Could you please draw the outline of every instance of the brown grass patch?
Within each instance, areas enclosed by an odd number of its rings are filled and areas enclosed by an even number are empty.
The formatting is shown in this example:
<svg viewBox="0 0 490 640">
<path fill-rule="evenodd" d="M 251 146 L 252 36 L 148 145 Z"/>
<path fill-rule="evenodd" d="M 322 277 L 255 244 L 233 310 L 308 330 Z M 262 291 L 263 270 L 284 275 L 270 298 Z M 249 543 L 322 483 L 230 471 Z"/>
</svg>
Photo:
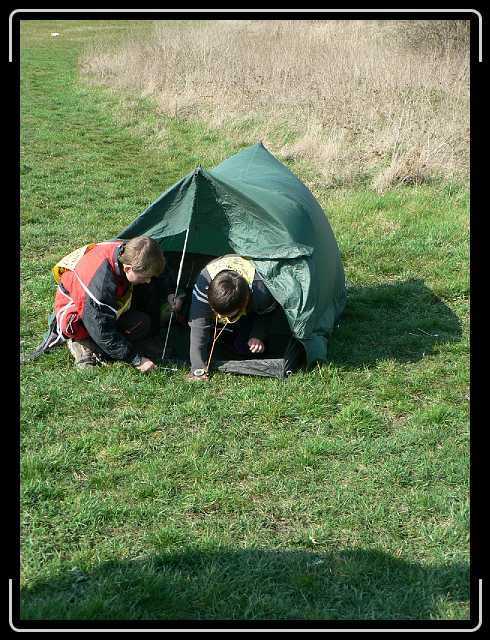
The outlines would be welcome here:
<svg viewBox="0 0 490 640">
<path fill-rule="evenodd" d="M 381 191 L 396 183 L 419 183 L 436 176 L 467 179 L 469 160 L 469 33 L 466 21 L 440 21 L 439 30 L 427 21 L 279 21 L 217 20 L 204 22 L 190 21 L 171 26 L 167 22 L 156 23 L 152 37 L 141 40 L 134 38 L 116 50 L 108 51 L 100 45 L 87 52 L 81 63 L 82 73 L 93 80 L 118 88 L 130 88 L 153 98 L 164 113 L 177 117 L 198 118 L 252 143 L 262 139 L 284 158 L 304 158 L 313 162 L 327 183 L 337 181 L 348 183 L 361 177 L 370 179 L 372 186 Z"/>
</svg>

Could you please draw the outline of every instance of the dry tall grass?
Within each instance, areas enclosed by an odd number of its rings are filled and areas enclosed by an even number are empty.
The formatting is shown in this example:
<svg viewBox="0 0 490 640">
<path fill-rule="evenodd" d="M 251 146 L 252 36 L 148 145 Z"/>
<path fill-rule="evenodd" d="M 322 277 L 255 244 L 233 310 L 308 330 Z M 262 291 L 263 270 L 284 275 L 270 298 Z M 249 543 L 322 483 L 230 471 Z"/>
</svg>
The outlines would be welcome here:
<svg viewBox="0 0 490 640">
<path fill-rule="evenodd" d="M 234 130 L 248 137 L 251 143 L 261 139 L 283 158 L 305 158 L 313 161 L 328 183 L 349 183 L 361 177 L 369 180 L 379 192 L 398 182 L 422 182 L 435 176 L 466 179 L 469 164 L 469 25 L 464 20 L 434 23 L 416 21 L 268 21 L 222 20 L 205 22 L 157 23 L 151 37 L 144 40 L 133 38 L 118 50 L 105 50 L 99 45 L 84 56 L 81 68 L 91 79 L 116 87 L 129 87 L 155 99 L 163 112 L 181 117 L 200 118 L 215 127 L 223 127 L 228 134 Z"/>
</svg>

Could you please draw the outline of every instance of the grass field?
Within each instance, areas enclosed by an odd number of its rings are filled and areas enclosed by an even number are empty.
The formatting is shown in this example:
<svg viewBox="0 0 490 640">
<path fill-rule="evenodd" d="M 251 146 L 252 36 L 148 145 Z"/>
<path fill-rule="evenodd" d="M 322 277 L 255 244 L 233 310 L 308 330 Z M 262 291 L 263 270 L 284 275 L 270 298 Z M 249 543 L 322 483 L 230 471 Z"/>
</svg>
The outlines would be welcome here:
<svg viewBox="0 0 490 640">
<path fill-rule="evenodd" d="M 366 185 L 331 187 L 312 161 L 291 158 L 288 166 L 309 185 L 328 215 L 341 249 L 350 294 L 345 315 L 330 343 L 329 363 L 281 380 L 215 375 L 207 386 L 187 384 L 184 371 L 158 371 L 146 376 L 121 363 L 82 373 L 74 369 L 68 350 L 58 349 L 21 368 L 21 620 L 464 620 L 469 618 L 469 395 L 469 245 L 468 188 L 464 182 L 440 180 L 378 192 Z M 44 333 L 55 290 L 50 268 L 62 255 L 88 241 L 112 238 L 168 187 L 199 164 L 211 168 L 243 146 L 256 142 L 245 129 L 239 134 L 159 113 L 151 99 L 89 85 L 79 74 L 78 60 L 88 46 L 151 27 L 139 23 L 26 21 L 21 30 L 21 352 L 33 350 Z"/>
</svg>

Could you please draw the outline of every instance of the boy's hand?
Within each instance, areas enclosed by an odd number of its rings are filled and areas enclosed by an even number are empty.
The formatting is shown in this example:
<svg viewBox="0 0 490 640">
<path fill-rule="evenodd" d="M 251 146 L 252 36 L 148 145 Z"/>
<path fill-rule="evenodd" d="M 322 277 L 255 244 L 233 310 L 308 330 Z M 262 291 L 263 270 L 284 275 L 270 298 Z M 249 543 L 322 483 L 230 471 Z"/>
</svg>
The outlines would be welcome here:
<svg viewBox="0 0 490 640">
<path fill-rule="evenodd" d="M 209 377 L 207 373 L 204 373 L 200 375 L 195 375 L 193 371 L 191 371 L 187 376 L 187 380 L 190 381 L 209 381 Z"/>
<path fill-rule="evenodd" d="M 136 367 L 139 371 L 145 373 L 156 368 L 156 366 L 154 362 L 148 358 L 143 356 L 142 356 L 141 360 L 141 364 Z"/>
<path fill-rule="evenodd" d="M 254 338 L 250 338 L 248 342 L 248 344 L 249 348 L 252 353 L 262 353 L 265 349 L 265 344 L 260 339 Z"/>
<path fill-rule="evenodd" d="M 178 312 L 182 309 L 184 298 L 185 296 L 179 295 L 181 296 L 176 297 L 175 294 L 169 294 L 167 298 L 170 308 L 171 311 Z"/>
</svg>

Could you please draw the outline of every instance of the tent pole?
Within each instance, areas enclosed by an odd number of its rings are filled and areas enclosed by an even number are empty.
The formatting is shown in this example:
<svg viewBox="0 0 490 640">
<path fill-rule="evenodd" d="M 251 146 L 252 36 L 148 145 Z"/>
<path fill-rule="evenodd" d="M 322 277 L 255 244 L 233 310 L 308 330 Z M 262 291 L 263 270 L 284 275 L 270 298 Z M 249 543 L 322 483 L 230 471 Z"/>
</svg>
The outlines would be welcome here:
<svg viewBox="0 0 490 640">
<path fill-rule="evenodd" d="M 186 250 L 189 233 L 190 227 L 187 230 L 181 259 L 177 278 L 175 294 L 175 300 L 176 300 L 178 292 L 182 271 L 184 258 Z M 164 361 L 167 345 L 168 340 L 172 322 L 174 311 L 172 310 L 169 321 L 166 337 L 162 354 L 162 362 Z"/>
</svg>

